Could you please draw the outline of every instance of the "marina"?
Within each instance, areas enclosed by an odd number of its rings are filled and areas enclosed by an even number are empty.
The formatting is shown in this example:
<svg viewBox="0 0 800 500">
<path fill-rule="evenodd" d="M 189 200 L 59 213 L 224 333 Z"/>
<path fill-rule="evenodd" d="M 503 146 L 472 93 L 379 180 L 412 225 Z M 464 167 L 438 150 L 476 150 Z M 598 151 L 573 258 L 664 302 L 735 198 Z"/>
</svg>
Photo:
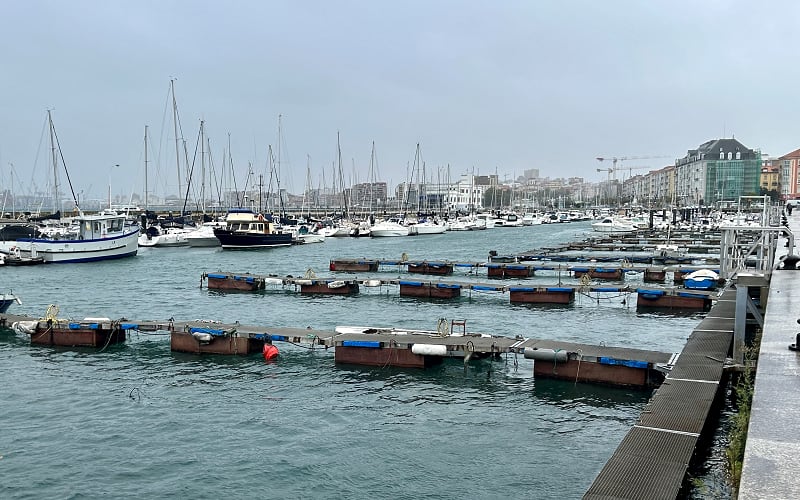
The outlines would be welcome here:
<svg viewBox="0 0 800 500">
<path fill-rule="evenodd" d="M 245 498 L 409 500 L 489 499 L 684 500 L 782 500 L 797 497 L 800 462 L 800 309 L 800 145 L 796 144 L 791 36 L 800 7 L 793 2 L 668 4 L 523 2 L 307 3 L 246 1 L 229 3 L 143 2 L 9 2 L 4 11 L 4 102 L 0 119 L 0 499 L 192 499 Z M 781 68 L 768 85 L 757 68 Z"/>
<path fill-rule="evenodd" d="M 314 309 L 364 310 L 363 306 L 345 306 L 341 301 L 365 302 L 368 308 L 391 313 L 399 299 L 400 311 L 422 307 L 407 301 L 424 299 L 425 309 L 440 310 L 434 329 L 409 325 L 388 318 L 363 322 L 345 321 L 302 327 L 297 322 L 281 325 L 280 314 L 267 323 L 241 321 L 247 314 L 213 316 L 198 320 L 183 320 L 176 314 L 167 320 L 128 320 L 144 314 L 134 306 L 117 320 L 97 316 L 98 310 L 85 308 L 85 319 L 59 319 L 56 311 L 48 311 L 43 318 L 8 313 L 0 315 L 0 325 L 26 324 L 27 330 L 17 330 L 32 344 L 76 349 L 87 348 L 121 355 L 153 340 L 169 336 L 168 349 L 175 355 L 247 358 L 262 352 L 268 363 L 287 363 L 303 350 L 326 359 L 339 369 L 449 371 L 455 361 L 466 373 L 498 370 L 513 381 L 521 371 L 538 385 L 559 382 L 635 389 L 658 388 L 644 410 L 593 482 L 586 476 L 578 493 L 593 498 L 633 491 L 666 492 L 665 499 L 681 488 L 696 443 L 703 431 L 708 414 L 718 395 L 697 388 L 721 387 L 723 363 L 732 342 L 736 292 L 728 290 L 719 298 L 716 292 L 673 286 L 646 286 L 645 271 L 671 273 L 678 279 L 692 270 L 681 266 L 612 267 L 605 263 L 582 265 L 560 263 L 482 262 L 475 260 L 441 258 L 423 261 L 380 259 L 328 259 L 326 266 L 336 276 L 318 277 L 310 268 L 303 276 L 291 275 L 292 259 L 288 253 L 270 273 L 203 272 L 199 292 L 183 309 L 205 308 L 219 301 L 256 305 L 253 300 L 275 302 L 268 311 L 291 310 L 293 301 L 314 299 Z M 686 330 L 676 329 L 674 343 L 639 338 L 643 348 L 633 348 L 628 341 L 573 339 L 529 334 L 529 328 L 518 329 L 525 316 L 559 316 L 590 313 L 597 321 L 610 314 L 619 322 L 635 303 L 634 311 L 669 310 L 683 314 L 709 311 L 684 346 L 680 340 L 697 316 L 666 317 L 686 324 Z M 647 449 L 657 470 L 666 464 L 656 450 L 676 454 L 681 448 L 683 468 L 670 468 L 671 474 L 659 473 L 660 482 L 643 484 L 631 480 L 630 467 L 645 467 L 641 453 Z M 210 253 L 233 262 L 243 262 L 242 257 L 215 249 L 166 250 L 151 253 L 175 252 L 205 260 Z M 526 270 L 500 281 L 481 281 L 474 271 L 480 268 L 488 279 L 491 266 L 515 269 L 519 264 Z M 535 309 L 513 309 L 505 322 L 492 295 L 507 296 L 509 305 L 540 304 Z M 434 279 L 385 278 L 380 275 L 405 267 L 410 276 L 428 274 Z M 288 251 L 308 251 L 318 263 L 328 252 L 316 250 L 327 244 Z M 493 312 L 490 323 L 468 312 L 475 307 Z M 707 381 L 696 371 L 708 363 L 715 368 Z M 653 335 L 664 335 L 662 315 L 652 326 Z M 364 246 L 356 239 L 334 245 Z M 627 334 L 643 328 L 639 321 L 636 327 L 622 328 Z M 661 433 L 678 440 L 664 445 Z M 149 252 L 138 255 L 136 262 L 151 257 Z M 130 263 L 131 270 L 140 266 L 131 259 Z M 618 300 L 635 294 L 636 300 Z M 456 235 L 444 235 L 440 238 L 463 238 Z M 476 264 L 467 271 L 464 263 Z"/>
</svg>

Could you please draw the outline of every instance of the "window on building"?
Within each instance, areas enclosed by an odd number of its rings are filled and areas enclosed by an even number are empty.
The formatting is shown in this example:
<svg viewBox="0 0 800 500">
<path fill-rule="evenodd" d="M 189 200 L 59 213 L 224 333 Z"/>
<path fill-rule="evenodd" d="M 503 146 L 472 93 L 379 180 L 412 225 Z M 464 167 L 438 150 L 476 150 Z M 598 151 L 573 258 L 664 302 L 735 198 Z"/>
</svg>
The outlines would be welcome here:
<svg viewBox="0 0 800 500">
<path fill-rule="evenodd" d="M 739 160 L 741 159 L 741 153 L 742 152 L 738 151 L 736 153 L 736 159 Z"/>
<path fill-rule="evenodd" d="M 732 159 L 732 152 L 728 152 L 727 155 L 727 159 L 730 160 Z"/>
</svg>

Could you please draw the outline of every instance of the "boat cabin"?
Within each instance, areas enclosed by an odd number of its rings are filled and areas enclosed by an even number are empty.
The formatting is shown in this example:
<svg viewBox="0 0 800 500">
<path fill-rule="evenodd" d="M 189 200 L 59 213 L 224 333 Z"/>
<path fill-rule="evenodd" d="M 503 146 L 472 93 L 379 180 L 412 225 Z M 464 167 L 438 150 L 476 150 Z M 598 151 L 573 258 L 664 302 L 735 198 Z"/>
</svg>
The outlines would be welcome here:
<svg viewBox="0 0 800 500">
<path fill-rule="evenodd" d="M 125 217 L 121 215 L 119 216 L 110 216 L 105 214 L 83 216 L 79 221 L 79 226 L 78 239 L 84 240 L 104 238 L 122 233 L 125 227 Z"/>
<path fill-rule="evenodd" d="M 264 234 L 273 234 L 275 231 L 271 216 L 265 216 L 261 214 L 256 214 L 250 210 L 231 210 L 226 217 L 226 229 L 233 232 L 238 232 Z"/>
</svg>

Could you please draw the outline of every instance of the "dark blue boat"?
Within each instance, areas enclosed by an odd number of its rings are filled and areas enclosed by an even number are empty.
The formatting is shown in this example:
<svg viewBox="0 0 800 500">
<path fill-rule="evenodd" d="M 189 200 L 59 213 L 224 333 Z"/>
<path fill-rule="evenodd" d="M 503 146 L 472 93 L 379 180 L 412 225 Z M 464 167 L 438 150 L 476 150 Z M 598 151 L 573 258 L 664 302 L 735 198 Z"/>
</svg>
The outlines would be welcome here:
<svg viewBox="0 0 800 500">
<path fill-rule="evenodd" d="M 272 222 L 272 217 L 256 214 L 251 209 L 231 209 L 226 218 L 226 228 L 214 228 L 214 234 L 219 239 L 223 249 L 263 248 L 267 247 L 288 246 L 292 244 L 292 234 L 277 232 Z"/>
</svg>

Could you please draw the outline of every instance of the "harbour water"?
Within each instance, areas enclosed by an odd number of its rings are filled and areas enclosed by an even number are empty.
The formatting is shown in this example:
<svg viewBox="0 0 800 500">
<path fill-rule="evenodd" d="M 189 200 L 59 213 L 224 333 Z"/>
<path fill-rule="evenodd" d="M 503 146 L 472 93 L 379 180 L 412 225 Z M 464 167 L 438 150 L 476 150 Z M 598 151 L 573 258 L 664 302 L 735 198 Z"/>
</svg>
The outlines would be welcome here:
<svg viewBox="0 0 800 500">
<path fill-rule="evenodd" d="M 170 353 L 167 335 L 133 334 L 126 344 L 98 350 L 31 347 L 27 338 L 7 331 L 0 332 L 0 472 L 0 498 L 176 497 L 181 498 L 461 498 L 577 498 L 584 492 L 642 410 L 650 392 L 531 378 L 531 362 L 511 356 L 495 362 L 449 363 L 425 371 L 336 366 L 331 351 L 281 344 L 278 362 L 267 364 L 259 357 L 202 357 Z M 672 352 L 679 351 L 700 316 L 637 313 L 634 296 L 579 297 L 571 307 L 510 306 L 507 295 L 474 292 L 455 301 L 428 301 L 399 297 L 396 288 L 365 289 L 356 297 L 302 296 L 290 290 L 259 293 L 217 293 L 200 287 L 201 272 L 223 271 L 300 276 L 310 270 L 326 277 L 330 258 L 398 258 L 486 261 L 490 249 L 507 255 L 585 237 L 591 228 L 586 222 L 402 238 L 367 239 L 345 238 L 295 247 L 253 251 L 224 251 L 212 248 L 142 249 L 135 258 L 81 265 L 51 265 L 0 269 L 1 288 L 23 298 L 10 312 L 43 317 L 49 304 L 59 304 L 59 317 L 105 316 L 114 319 L 202 319 L 274 326 L 331 329 L 338 325 L 400 326 L 435 330 L 438 318 L 466 319 L 468 331 L 624 346 Z M 553 284 L 558 276 L 535 278 Z"/>
</svg>

